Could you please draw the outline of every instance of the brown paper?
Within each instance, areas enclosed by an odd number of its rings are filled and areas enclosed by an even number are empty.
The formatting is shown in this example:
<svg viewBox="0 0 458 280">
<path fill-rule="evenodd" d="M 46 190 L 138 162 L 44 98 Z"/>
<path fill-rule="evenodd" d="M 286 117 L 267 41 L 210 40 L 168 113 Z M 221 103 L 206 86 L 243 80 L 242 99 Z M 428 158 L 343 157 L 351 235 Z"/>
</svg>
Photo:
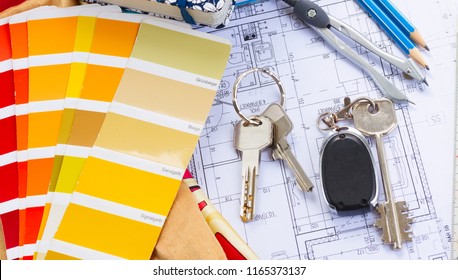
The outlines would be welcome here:
<svg viewBox="0 0 458 280">
<path fill-rule="evenodd" d="M 198 208 L 192 194 L 187 186 L 182 182 L 176 198 L 166 221 L 151 259 L 174 260 L 226 260 L 224 252 L 205 221 Z"/>
</svg>

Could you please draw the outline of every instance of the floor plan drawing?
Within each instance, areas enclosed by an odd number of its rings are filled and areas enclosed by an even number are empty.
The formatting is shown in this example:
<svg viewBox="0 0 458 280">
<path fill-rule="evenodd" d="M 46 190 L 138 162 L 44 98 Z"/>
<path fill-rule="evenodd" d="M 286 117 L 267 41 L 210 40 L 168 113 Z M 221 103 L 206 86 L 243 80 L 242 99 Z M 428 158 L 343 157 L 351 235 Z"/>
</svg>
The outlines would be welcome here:
<svg viewBox="0 0 458 280">
<path fill-rule="evenodd" d="M 417 25 L 432 51 L 420 50 L 432 69 L 425 72 L 429 86 L 414 80 L 407 80 L 401 71 L 352 41 L 345 41 L 414 102 L 396 104 L 398 128 L 383 138 L 395 200 L 405 200 L 409 206 L 409 215 L 413 220 L 412 229 L 413 241 L 403 243 L 402 249 L 396 250 L 381 241 L 381 230 L 373 226 L 378 216 L 376 211 L 354 216 L 338 216 L 331 213 L 323 197 L 320 179 L 319 153 L 326 134 L 317 127 L 317 117 L 324 112 L 334 112 L 342 109 L 345 96 L 353 99 L 363 96 L 374 98 L 384 97 L 365 72 L 328 45 L 320 36 L 294 16 L 290 7 L 282 1 L 262 0 L 257 4 L 236 8 L 229 26 L 217 30 L 202 28 L 202 30 L 227 38 L 232 42 L 233 48 L 216 97 L 189 168 L 216 207 L 258 255 L 262 259 L 449 259 L 450 254 L 454 149 L 454 128 L 456 32 L 456 3 L 452 1 L 425 1 L 412 8 L 411 1 L 393 0 Z M 284 162 L 273 160 L 268 149 L 262 153 L 257 186 L 255 215 L 253 221 L 244 224 L 239 217 L 242 186 L 241 158 L 233 146 L 233 132 L 235 124 L 240 120 L 232 105 L 232 86 L 238 75 L 252 67 L 266 67 L 278 75 L 285 87 L 286 99 L 284 107 L 294 124 L 294 129 L 287 138 L 296 157 L 315 187 L 312 192 L 304 192 L 298 187 L 293 173 Z M 345 0 L 320 0 L 315 2 L 329 13 L 352 26 L 384 50 L 401 57 L 405 57 L 370 17 L 358 6 L 357 1 Z M 256 72 L 242 79 L 238 92 L 240 108 L 246 116 L 260 114 L 270 103 L 279 101 L 278 87 L 269 76 Z M 368 138 L 374 156 L 379 184 L 379 201 L 384 201 L 384 196 L 374 139 Z M 421 23 L 426 13 L 436 19 L 431 26 Z"/>
</svg>

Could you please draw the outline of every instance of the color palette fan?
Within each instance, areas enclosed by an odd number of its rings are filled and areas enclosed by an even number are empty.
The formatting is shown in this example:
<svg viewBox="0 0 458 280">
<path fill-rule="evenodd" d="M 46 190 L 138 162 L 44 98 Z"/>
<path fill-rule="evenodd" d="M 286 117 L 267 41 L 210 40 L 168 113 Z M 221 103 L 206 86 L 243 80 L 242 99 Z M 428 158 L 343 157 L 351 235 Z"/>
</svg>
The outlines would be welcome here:
<svg viewBox="0 0 458 280">
<path fill-rule="evenodd" d="M 0 130 L 3 134 L 0 149 L 0 211 L 4 232 L 8 259 L 148 259 L 152 253 L 208 114 L 229 56 L 231 45 L 224 39 L 191 29 L 185 24 L 158 19 L 146 15 L 124 14 L 115 6 L 83 5 L 69 8 L 41 7 L 0 21 Z"/>
</svg>

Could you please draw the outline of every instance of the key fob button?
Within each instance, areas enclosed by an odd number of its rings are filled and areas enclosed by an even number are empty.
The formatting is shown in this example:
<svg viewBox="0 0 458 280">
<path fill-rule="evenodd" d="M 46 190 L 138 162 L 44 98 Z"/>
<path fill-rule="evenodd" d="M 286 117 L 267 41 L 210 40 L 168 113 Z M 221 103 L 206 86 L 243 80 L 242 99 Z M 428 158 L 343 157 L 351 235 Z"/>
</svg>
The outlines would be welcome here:
<svg viewBox="0 0 458 280">
<path fill-rule="evenodd" d="M 325 141 L 322 148 L 321 161 L 321 175 L 322 185 L 326 201 L 333 212 L 339 215 L 350 215 L 370 211 L 376 202 L 377 188 L 377 182 L 371 153 L 366 141 L 363 136 L 347 128 L 336 132 Z"/>
</svg>

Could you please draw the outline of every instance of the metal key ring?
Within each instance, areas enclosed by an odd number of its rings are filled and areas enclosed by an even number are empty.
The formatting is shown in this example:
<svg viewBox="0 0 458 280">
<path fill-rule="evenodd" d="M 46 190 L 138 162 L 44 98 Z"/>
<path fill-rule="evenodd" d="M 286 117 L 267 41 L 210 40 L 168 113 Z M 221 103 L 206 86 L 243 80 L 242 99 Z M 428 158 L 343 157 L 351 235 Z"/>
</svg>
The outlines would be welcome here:
<svg viewBox="0 0 458 280">
<path fill-rule="evenodd" d="M 280 101 L 280 105 L 283 106 L 285 101 L 285 92 L 282 84 L 279 78 L 272 72 L 266 68 L 252 68 L 248 70 L 239 75 L 234 84 L 233 89 L 233 97 L 232 102 L 235 110 L 238 115 L 244 120 L 250 124 L 255 125 L 260 125 L 261 123 L 260 121 L 255 118 L 250 119 L 245 116 L 241 111 L 237 100 L 237 94 L 239 85 L 242 79 L 248 75 L 254 72 L 259 71 L 266 74 L 272 78 L 276 83 L 280 91 L 280 95 L 281 97 Z"/>
<path fill-rule="evenodd" d="M 342 120 L 351 119 L 353 118 L 352 114 L 352 110 L 355 105 L 360 102 L 366 102 L 369 104 L 369 108 L 376 108 L 376 105 L 373 100 L 367 97 L 360 97 L 352 101 L 351 102 L 349 97 L 345 97 L 344 102 L 344 107 L 340 110 L 334 113 L 330 112 L 326 112 L 319 115 L 316 121 L 316 124 L 319 129 L 324 131 L 327 130 L 338 130 L 339 128 L 337 122 Z M 328 127 L 322 127 L 321 122 L 325 123 Z"/>
</svg>

